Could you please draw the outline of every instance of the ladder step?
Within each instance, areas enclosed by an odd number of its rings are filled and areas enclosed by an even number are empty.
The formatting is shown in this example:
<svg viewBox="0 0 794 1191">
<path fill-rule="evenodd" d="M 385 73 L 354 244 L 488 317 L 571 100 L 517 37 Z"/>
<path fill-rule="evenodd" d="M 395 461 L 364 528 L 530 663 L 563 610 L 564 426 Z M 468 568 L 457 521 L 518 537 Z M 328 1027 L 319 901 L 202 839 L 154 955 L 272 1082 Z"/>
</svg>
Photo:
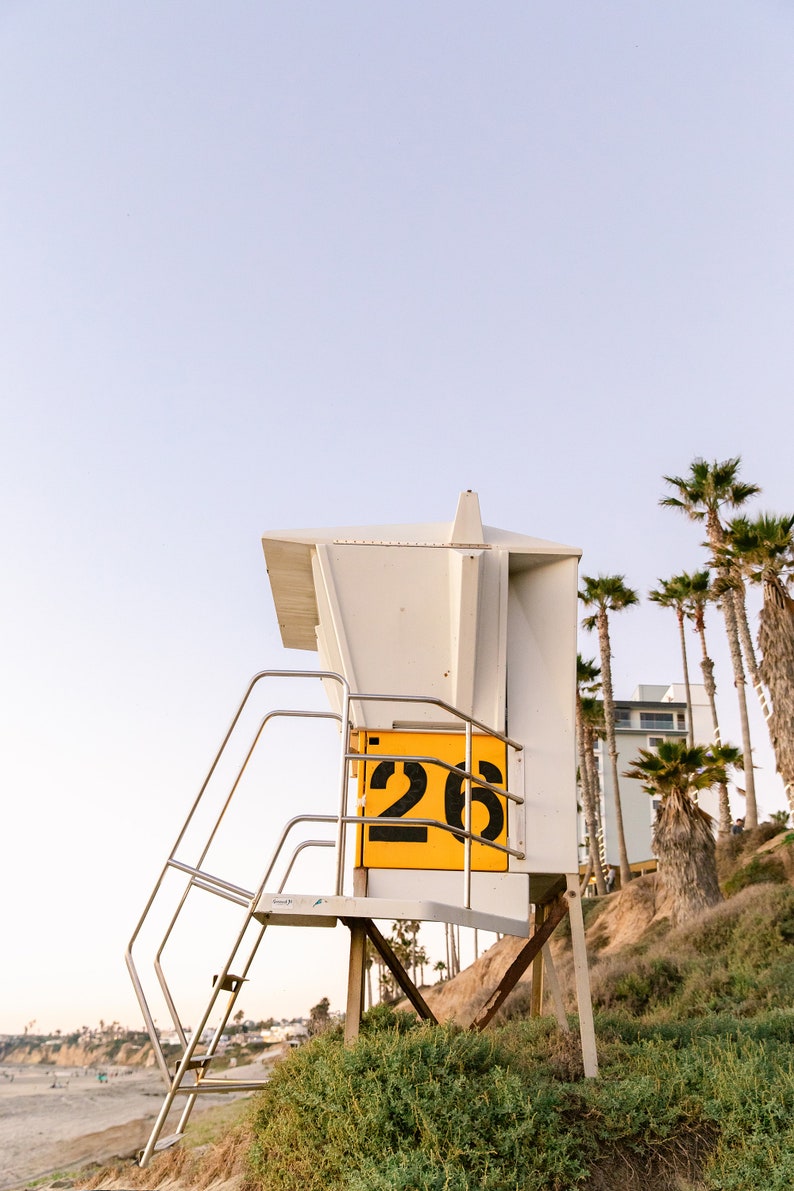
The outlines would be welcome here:
<svg viewBox="0 0 794 1191">
<path fill-rule="evenodd" d="M 175 1133 L 159 1140 L 154 1147 L 155 1152 L 161 1151 L 170 1148 L 182 1140 L 184 1133 Z"/>
<path fill-rule="evenodd" d="M 193 1056 L 189 1061 L 186 1070 L 203 1069 L 211 1064 L 218 1056 L 214 1054 L 212 1055 L 203 1055 Z M 175 1066 L 175 1073 L 177 1069 Z"/>
<path fill-rule="evenodd" d="M 220 983 L 221 990 L 233 992 L 237 992 L 241 985 L 245 982 L 244 978 L 229 973 Z M 215 974 L 212 980 L 213 988 L 218 982 L 219 976 Z"/>
</svg>

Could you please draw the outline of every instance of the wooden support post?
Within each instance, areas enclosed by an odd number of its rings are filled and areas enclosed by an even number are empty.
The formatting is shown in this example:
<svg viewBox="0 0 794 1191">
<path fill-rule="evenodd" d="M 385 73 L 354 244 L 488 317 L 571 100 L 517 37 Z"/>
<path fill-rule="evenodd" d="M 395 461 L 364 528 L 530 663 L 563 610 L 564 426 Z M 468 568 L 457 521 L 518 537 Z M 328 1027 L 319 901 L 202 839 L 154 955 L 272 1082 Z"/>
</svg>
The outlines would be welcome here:
<svg viewBox="0 0 794 1191">
<path fill-rule="evenodd" d="M 563 897 L 554 902 L 549 908 L 541 927 L 535 931 L 503 975 L 498 986 L 491 994 L 474 1018 L 470 1025 L 471 1029 L 482 1030 L 487 1026 L 541 949 L 548 940 L 556 927 L 568 911 L 568 899 Z"/>
<path fill-rule="evenodd" d="M 578 873 L 566 874 L 567 892 L 566 896 L 569 904 L 575 979 L 584 1070 L 585 1076 L 594 1078 L 598 1073 L 598 1064 L 584 930 L 584 925 L 580 894 Z"/>
<path fill-rule="evenodd" d="M 539 1017 L 542 1013 L 544 974 L 544 948 L 540 948 L 532 963 L 531 993 L 530 1000 L 530 1017 Z M 535 906 L 535 914 L 534 933 L 542 927 L 545 917 L 545 906 L 540 904 Z"/>
<path fill-rule="evenodd" d="M 407 972 L 395 954 L 389 943 L 371 920 L 363 919 L 361 922 L 366 935 L 394 976 L 398 984 L 421 1018 L 437 1023 L 437 1019 L 414 984 Z M 351 920 L 345 919 L 346 924 L 352 928 Z"/>
<path fill-rule="evenodd" d="M 352 919 L 346 923 L 350 930 L 350 943 L 347 998 L 345 1024 L 345 1043 L 352 1043 L 358 1036 L 364 1003 L 365 964 L 367 936 L 363 921 L 359 919 Z M 365 897 L 367 889 L 367 872 L 366 868 L 356 867 L 353 874 L 354 897 Z"/>
<path fill-rule="evenodd" d="M 362 920 L 352 919 L 347 924 L 350 930 L 350 944 L 347 999 L 345 1023 L 345 1042 L 350 1043 L 358 1037 L 363 1006 L 365 963 L 365 955 L 367 935 Z"/>
<path fill-rule="evenodd" d="M 545 967 L 544 966 L 545 976 L 551 995 L 556 1018 L 559 1026 L 565 1033 L 571 1033 L 566 1013 L 560 985 L 549 944 L 545 943 L 542 949 Z"/>
</svg>

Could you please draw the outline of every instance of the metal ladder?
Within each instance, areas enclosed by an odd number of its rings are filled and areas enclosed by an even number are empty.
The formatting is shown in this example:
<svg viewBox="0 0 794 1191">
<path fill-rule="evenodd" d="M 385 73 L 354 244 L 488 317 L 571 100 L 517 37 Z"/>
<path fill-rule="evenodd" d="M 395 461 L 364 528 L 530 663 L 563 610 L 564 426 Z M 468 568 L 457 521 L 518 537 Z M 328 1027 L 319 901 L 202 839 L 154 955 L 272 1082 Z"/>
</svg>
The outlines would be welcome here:
<svg viewBox="0 0 794 1191">
<path fill-rule="evenodd" d="M 283 893 L 298 858 L 308 849 L 334 849 L 333 896 L 342 897 L 346 878 L 346 841 L 349 829 L 370 823 L 400 823 L 392 819 L 369 819 L 360 812 L 350 814 L 350 763 L 362 759 L 351 743 L 350 701 L 383 700 L 383 695 L 352 695 L 344 678 L 330 671 L 261 671 L 253 677 L 153 889 L 126 949 L 126 962 L 167 1093 L 148 1142 L 138 1161 L 145 1167 L 154 1153 L 180 1141 L 197 1098 L 203 1094 L 254 1090 L 266 1083 L 266 1077 L 254 1080 L 212 1077 L 211 1067 L 266 930 L 267 916 L 255 915 L 262 896 Z M 228 819 L 233 798 L 238 794 L 270 727 L 278 721 L 306 720 L 330 721 L 338 726 L 339 742 L 335 760 L 338 809 L 336 814 L 307 813 L 291 816 L 283 826 L 270 859 L 255 888 L 248 888 L 208 870 L 206 863 Z M 178 923 L 183 923 L 198 893 L 233 908 L 232 946 L 219 952 L 212 969 L 211 993 L 196 1027 L 190 1032 L 179 1012 L 172 979 L 166 974 L 165 951 L 173 941 Z M 337 711 L 299 708 L 269 710 L 247 730 L 254 691 L 268 680 L 309 680 L 336 688 Z M 437 699 L 387 696 L 408 703 L 431 703 L 459 719 L 467 741 L 467 768 L 462 773 L 467 802 L 462 829 L 433 820 L 422 821 L 460 837 L 465 846 L 464 900 L 470 898 L 472 841 L 515 855 L 522 853 L 487 840 L 471 831 L 471 784 L 488 785 L 470 771 L 472 730 L 494 732 Z M 153 914 L 164 912 L 165 922 L 145 988 L 134 953 Z M 172 1070 L 152 1009 L 152 991 L 161 999 L 178 1039 L 179 1059 Z M 207 799 L 218 804 L 209 808 L 206 838 L 200 833 L 193 860 L 188 859 L 191 832 L 206 809 Z M 162 1135 L 178 1096 L 186 1099 L 174 1133 Z M 229 790 L 219 774 L 234 747 Z M 502 795 L 516 803 L 524 800 L 503 790 Z M 326 829 L 322 838 L 312 836 L 317 826 Z M 450 769 L 450 765 L 436 759 L 422 758 Z M 521 747 L 502 736 L 508 747 Z M 202 961 L 210 958 L 199 948 Z"/>
</svg>

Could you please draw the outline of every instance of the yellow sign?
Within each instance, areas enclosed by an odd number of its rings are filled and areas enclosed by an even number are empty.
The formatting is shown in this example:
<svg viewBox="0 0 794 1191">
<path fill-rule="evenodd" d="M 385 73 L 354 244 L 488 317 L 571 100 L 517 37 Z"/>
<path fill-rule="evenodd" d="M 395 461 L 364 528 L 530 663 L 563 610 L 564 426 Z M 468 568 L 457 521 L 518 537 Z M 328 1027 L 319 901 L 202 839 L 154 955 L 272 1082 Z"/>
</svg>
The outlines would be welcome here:
<svg viewBox="0 0 794 1191">
<path fill-rule="evenodd" d="M 360 813 L 366 816 L 402 821 L 368 825 L 359 831 L 359 863 L 366 867 L 461 870 L 464 866 L 464 842 L 448 830 L 411 821 L 432 819 L 459 829 L 464 827 L 465 799 L 465 739 L 462 734 L 383 731 L 361 732 L 359 738 L 358 785 Z M 507 799 L 489 789 L 472 782 L 472 832 L 503 846 L 507 840 Z M 494 787 L 506 788 L 506 744 L 490 736 L 476 735 L 472 739 L 472 772 Z M 507 871 L 507 853 L 473 841 L 471 851 L 471 870 L 486 871 Z"/>
</svg>

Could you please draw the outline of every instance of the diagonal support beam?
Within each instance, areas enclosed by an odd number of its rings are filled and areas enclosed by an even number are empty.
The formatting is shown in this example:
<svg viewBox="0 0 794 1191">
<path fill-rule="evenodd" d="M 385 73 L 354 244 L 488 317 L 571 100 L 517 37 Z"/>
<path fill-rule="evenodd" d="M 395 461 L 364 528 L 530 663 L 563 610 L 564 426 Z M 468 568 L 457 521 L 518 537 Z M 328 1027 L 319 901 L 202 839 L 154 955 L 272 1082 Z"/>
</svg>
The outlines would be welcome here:
<svg viewBox="0 0 794 1191">
<path fill-rule="evenodd" d="M 488 1025 L 515 987 L 521 977 L 539 954 L 556 927 L 569 911 L 568 901 L 564 898 L 559 898 L 551 905 L 543 922 L 535 931 L 504 973 L 497 987 L 483 1005 L 470 1024 L 470 1029 L 481 1031 Z"/>
<path fill-rule="evenodd" d="M 420 1017 L 437 1024 L 437 1019 L 406 971 L 387 940 L 370 919 L 342 919 L 350 930 L 357 921 L 362 925 L 367 936 Z"/>
</svg>

